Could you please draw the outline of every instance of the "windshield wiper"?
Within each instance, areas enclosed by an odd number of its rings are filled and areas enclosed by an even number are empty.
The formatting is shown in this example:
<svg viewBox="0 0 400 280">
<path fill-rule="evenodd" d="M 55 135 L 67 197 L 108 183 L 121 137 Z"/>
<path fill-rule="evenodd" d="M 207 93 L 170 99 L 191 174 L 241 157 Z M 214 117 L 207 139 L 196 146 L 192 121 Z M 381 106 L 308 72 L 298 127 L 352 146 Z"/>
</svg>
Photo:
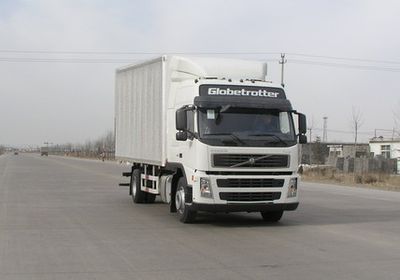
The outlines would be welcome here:
<svg viewBox="0 0 400 280">
<path fill-rule="evenodd" d="M 274 137 L 276 139 L 280 142 L 286 145 L 287 147 L 288 143 L 289 142 L 287 142 L 280 137 L 274 134 L 268 133 L 260 133 L 258 134 L 251 134 L 248 136 L 265 136 Z"/>
<path fill-rule="evenodd" d="M 206 134 L 202 134 L 205 135 L 212 135 L 210 136 L 224 135 L 231 136 L 231 137 L 234 141 L 243 145 L 245 145 L 247 144 L 236 135 L 232 133 L 208 133 Z"/>
</svg>

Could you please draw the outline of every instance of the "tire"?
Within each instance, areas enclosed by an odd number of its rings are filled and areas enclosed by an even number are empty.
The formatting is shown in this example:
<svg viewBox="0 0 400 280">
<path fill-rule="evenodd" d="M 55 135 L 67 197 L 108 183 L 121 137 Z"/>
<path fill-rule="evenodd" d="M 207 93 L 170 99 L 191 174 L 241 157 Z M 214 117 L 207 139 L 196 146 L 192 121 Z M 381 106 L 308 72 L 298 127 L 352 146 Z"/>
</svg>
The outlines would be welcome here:
<svg viewBox="0 0 400 280">
<path fill-rule="evenodd" d="M 141 190 L 140 187 L 140 171 L 139 169 L 135 169 L 132 173 L 130 185 L 132 195 L 132 199 L 134 203 L 145 203 L 146 201 L 146 193 Z"/>
<path fill-rule="evenodd" d="M 278 222 L 282 217 L 284 211 L 263 211 L 262 210 L 261 215 L 264 221 L 269 222 Z"/>
<path fill-rule="evenodd" d="M 185 197 L 186 183 L 183 177 L 181 177 L 178 181 L 175 196 L 175 203 L 176 209 L 179 219 L 182 223 L 191 223 L 195 220 L 197 213 L 196 211 L 190 210 L 188 208 L 185 204 Z"/>
</svg>

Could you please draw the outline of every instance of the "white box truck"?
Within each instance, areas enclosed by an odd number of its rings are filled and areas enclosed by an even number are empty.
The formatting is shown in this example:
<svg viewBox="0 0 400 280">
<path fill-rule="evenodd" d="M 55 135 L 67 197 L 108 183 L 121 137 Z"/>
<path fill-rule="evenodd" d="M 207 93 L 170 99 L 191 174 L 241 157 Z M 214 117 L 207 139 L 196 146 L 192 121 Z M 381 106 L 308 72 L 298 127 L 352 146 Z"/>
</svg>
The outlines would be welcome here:
<svg viewBox="0 0 400 280">
<path fill-rule="evenodd" d="M 115 106 L 115 130 L 116 142 L 115 153 L 118 160 L 130 163 L 130 170 L 122 174 L 130 178 L 130 182 L 121 185 L 129 186 L 129 192 L 135 203 L 153 203 L 158 194 L 163 202 L 168 203 L 171 212 L 176 212 L 180 220 L 185 223 L 193 222 L 198 211 L 215 212 L 260 212 L 263 219 L 272 222 L 280 220 L 284 211 L 295 210 L 299 203 L 297 190 L 299 181 L 298 169 L 299 163 L 299 143 L 306 143 L 306 120 L 304 115 L 295 111 L 286 97 L 284 89 L 281 85 L 266 81 L 266 64 L 258 61 L 234 60 L 218 58 L 164 56 L 142 63 L 121 68 L 116 71 Z"/>
</svg>

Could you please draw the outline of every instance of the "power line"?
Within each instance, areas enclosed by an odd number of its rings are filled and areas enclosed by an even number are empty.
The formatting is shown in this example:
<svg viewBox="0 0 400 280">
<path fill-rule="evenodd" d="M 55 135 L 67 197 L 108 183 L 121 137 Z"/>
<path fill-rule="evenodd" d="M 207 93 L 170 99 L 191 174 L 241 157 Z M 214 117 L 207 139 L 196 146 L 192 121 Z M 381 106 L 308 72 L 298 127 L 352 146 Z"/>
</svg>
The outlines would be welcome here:
<svg viewBox="0 0 400 280">
<path fill-rule="evenodd" d="M 374 63 L 393 64 L 400 64 L 400 61 L 379 60 L 361 58 L 341 57 L 333 56 L 315 55 L 311 54 L 293 53 L 287 53 L 290 55 L 306 57 L 317 58 L 323 58 L 333 60 L 345 60 L 350 61 L 367 62 Z"/>
<path fill-rule="evenodd" d="M 191 51 L 186 52 L 178 51 L 179 52 L 163 51 L 158 52 L 154 51 L 147 52 L 143 51 L 64 51 L 36 50 L 0 50 L 0 53 L 25 54 L 71 54 L 108 55 L 112 54 L 115 55 L 275 55 L 281 53 L 275 52 L 257 52 L 247 51 L 239 52 L 241 51 L 223 52 L 189 52 Z"/>
<path fill-rule="evenodd" d="M 5 62 L 17 62 L 26 63 L 33 62 L 54 63 L 127 63 L 140 62 L 144 60 L 142 59 L 96 59 L 74 58 L 16 58 L 0 57 L 0 61 Z"/>
<path fill-rule="evenodd" d="M 37 50 L 0 50 L 0 53 L 7 54 L 35 54 L 58 55 L 138 55 L 142 56 L 151 55 L 159 55 L 163 54 L 172 55 L 244 55 L 282 55 L 281 53 L 269 52 L 153 52 L 131 51 L 59 51 Z M 34 62 L 49 63 L 53 62 L 62 63 L 130 63 L 145 60 L 136 58 L 132 59 L 112 58 L 74 58 L 40 57 L 0 57 L 0 62 Z M 321 66 L 339 68 L 345 68 L 363 70 L 370 70 L 392 72 L 400 72 L 400 68 L 376 66 L 377 65 L 365 65 L 346 63 L 330 62 L 294 59 L 289 59 L 287 63 Z M 400 62 L 392 61 L 363 59 L 357 58 L 348 58 L 329 56 L 313 55 L 294 53 L 290 54 L 294 56 L 300 56 L 316 58 L 335 59 L 339 60 L 360 61 L 367 62 L 400 64 Z M 260 59 L 260 60 L 270 62 L 281 62 L 281 60 L 268 58 Z"/>
<path fill-rule="evenodd" d="M 354 134 L 354 131 L 335 130 L 333 129 L 327 129 L 326 131 L 335 133 L 350 134 Z M 374 135 L 374 131 L 370 131 L 370 132 L 365 131 L 363 132 L 358 132 L 358 134 L 370 135 Z M 312 128 L 315 130 L 320 131 L 324 131 L 324 129 L 322 128 Z"/>
<path fill-rule="evenodd" d="M 169 55 L 175 54 L 179 55 L 280 55 L 282 52 L 273 52 L 251 51 L 227 51 L 223 52 L 207 51 L 104 51 L 88 50 L 84 51 L 80 50 L 76 51 L 56 50 L 15 50 L 5 49 L 0 51 L 0 53 L 23 54 L 68 54 L 111 55 L 109 54 L 118 55 L 160 55 L 164 54 Z M 400 61 L 371 59 L 361 58 L 347 57 L 333 56 L 312 54 L 296 53 L 286 52 L 286 54 L 293 56 L 307 57 L 312 58 L 320 58 L 332 60 L 336 60 L 353 61 L 374 63 L 393 64 L 400 64 Z"/>
<path fill-rule="evenodd" d="M 368 65 L 364 65 L 346 64 L 342 63 L 326 62 L 309 61 L 305 60 L 300 60 L 292 59 L 287 62 L 289 63 L 299 64 L 310 65 L 323 66 L 341 68 L 347 68 L 363 70 L 374 70 L 378 71 L 395 72 L 400 72 L 400 68 L 392 68 Z"/>
<path fill-rule="evenodd" d="M 64 63 L 126 63 L 141 62 L 146 59 L 136 59 L 138 58 L 133 59 L 129 58 L 119 59 L 110 58 L 112 59 L 102 58 L 44 58 L 24 57 L 0 57 L 0 62 L 31 62 Z M 261 61 L 268 62 L 276 62 L 279 60 L 273 59 L 264 59 Z"/>
</svg>

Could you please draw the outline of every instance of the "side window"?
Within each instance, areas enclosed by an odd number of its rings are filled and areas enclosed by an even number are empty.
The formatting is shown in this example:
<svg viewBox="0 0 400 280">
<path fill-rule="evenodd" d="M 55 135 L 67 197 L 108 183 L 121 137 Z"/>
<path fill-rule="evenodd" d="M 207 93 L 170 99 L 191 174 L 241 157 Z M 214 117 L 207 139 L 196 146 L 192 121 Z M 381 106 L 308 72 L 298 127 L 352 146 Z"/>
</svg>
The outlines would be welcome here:
<svg viewBox="0 0 400 280">
<path fill-rule="evenodd" d="M 194 132 L 194 111 L 190 110 L 191 111 L 187 111 L 187 126 L 189 131 Z"/>
<path fill-rule="evenodd" d="M 281 133 L 286 134 L 290 132 L 290 124 L 289 117 L 287 112 L 281 112 L 279 113 L 279 117 L 280 129 Z"/>
</svg>

